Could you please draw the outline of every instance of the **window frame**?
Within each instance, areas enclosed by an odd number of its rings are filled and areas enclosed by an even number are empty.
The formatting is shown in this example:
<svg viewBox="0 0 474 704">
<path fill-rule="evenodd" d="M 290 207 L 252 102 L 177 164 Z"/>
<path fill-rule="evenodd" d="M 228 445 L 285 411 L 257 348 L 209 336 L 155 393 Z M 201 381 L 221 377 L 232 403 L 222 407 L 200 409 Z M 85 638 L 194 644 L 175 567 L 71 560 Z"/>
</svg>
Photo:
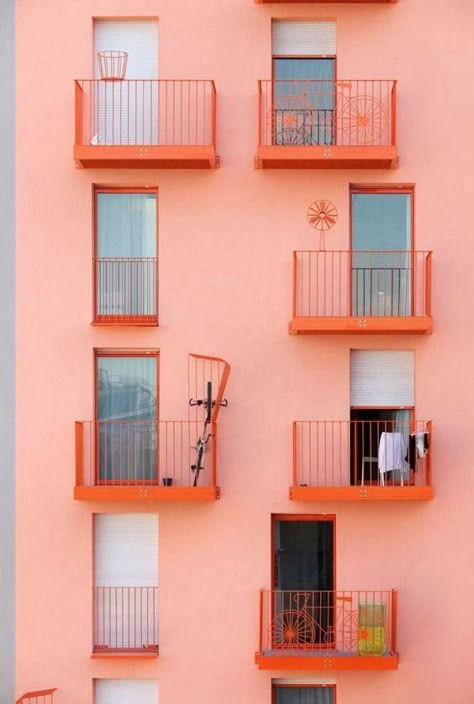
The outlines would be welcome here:
<svg viewBox="0 0 474 704">
<path fill-rule="evenodd" d="M 103 194 L 155 194 L 155 221 L 156 227 L 155 240 L 156 264 L 155 268 L 156 286 L 156 297 L 155 301 L 156 317 L 157 323 L 159 319 L 159 186 L 146 186 L 108 185 L 92 184 L 92 290 L 93 294 L 92 299 L 92 319 L 95 324 L 105 324 L 100 319 L 98 312 L 98 304 L 97 281 L 96 277 L 95 264 L 98 258 L 98 243 L 99 239 L 98 232 L 98 195 Z M 127 320 L 118 320 L 111 324 L 120 325 L 128 325 L 133 322 L 134 315 L 130 315 Z"/>
<path fill-rule="evenodd" d="M 308 688 L 317 689 L 333 689 L 333 704 L 337 704 L 337 691 L 336 684 L 332 684 L 306 683 L 272 683 L 272 698 L 271 700 L 272 704 L 276 704 L 276 693 L 278 689 L 310 689 Z"/>
</svg>

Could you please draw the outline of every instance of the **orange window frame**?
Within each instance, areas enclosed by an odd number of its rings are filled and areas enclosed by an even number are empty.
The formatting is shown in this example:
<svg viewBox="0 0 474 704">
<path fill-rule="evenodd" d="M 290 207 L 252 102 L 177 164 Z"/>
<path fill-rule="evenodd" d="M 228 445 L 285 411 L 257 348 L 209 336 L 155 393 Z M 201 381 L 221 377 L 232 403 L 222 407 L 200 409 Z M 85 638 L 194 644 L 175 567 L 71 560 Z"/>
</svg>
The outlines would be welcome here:
<svg viewBox="0 0 474 704">
<path fill-rule="evenodd" d="M 94 262 L 98 255 L 98 207 L 97 203 L 99 194 L 155 194 L 156 198 L 156 211 L 155 215 L 156 225 L 156 249 L 157 269 L 156 274 L 158 283 L 159 279 L 158 275 L 159 257 L 159 209 L 159 190 L 157 186 L 110 186 L 94 184 L 92 196 L 93 200 L 92 217 L 92 247 L 93 255 L 92 260 L 93 264 L 92 269 L 92 283 L 93 299 L 92 303 L 93 307 L 92 315 L 92 319 L 95 320 L 97 311 L 97 292 Z M 156 299 L 155 304 L 158 315 L 158 284 L 156 290 Z"/>
<path fill-rule="evenodd" d="M 271 514 L 271 578 L 272 590 L 276 589 L 275 582 L 276 567 L 275 562 L 275 548 L 274 539 L 276 522 L 328 522 L 332 523 L 333 539 L 333 553 L 332 557 L 333 567 L 332 582 L 334 591 L 336 591 L 336 514 Z"/>
<path fill-rule="evenodd" d="M 156 255 L 156 294 L 155 309 L 158 316 L 158 307 L 159 293 L 158 289 L 159 275 L 158 269 L 159 263 L 159 259 L 158 204 L 158 186 L 100 186 L 95 183 L 92 187 L 92 287 L 92 320 L 95 320 L 97 316 L 97 289 L 94 262 L 97 257 L 97 247 L 99 240 L 98 226 L 99 214 L 99 209 L 97 205 L 97 196 L 103 193 L 107 193 L 118 194 L 122 193 L 126 195 L 130 193 L 142 193 L 146 194 L 153 193 L 156 197 L 156 210 L 155 214 L 156 228 L 156 245 L 155 249 Z"/>
<path fill-rule="evenodd" d="M 348 251 L 353 252 L 353 195 L 359 194 L 364 195 L 375 195 L 380 194 L 391 195 L 406 194 L 410 196 L 411 209 L 410 218 L 411 240 L 411 261 L 412 265 L 411 282 L 411 289 L 413 293 L 411 303 L 411 315 L 413 315 L 415 310 L 415 297 L 416 293 L 415 286 L 415 190 L 415 184 L 383 184 L 379 185 L 375 184 L 349 184 L 349 240 Z M 349 273 L 350 285 L 349 289 L 350 295 L 350 310 L 352 310 L 352 283 Z"/>
<path fill-rule="evenodd" d="M 286 683 L 272 683 L 272 704 L 276 704 L 276 693 L 278 689 L 328 689 L 333 690 L 333 704 L 337 704 L 337 693 L 335 684 L 300 683 L 296 684 Z"/>
<path fill-rule="evenodd" d="M 275 545 L 274 541 L 275 531 L 275 526 L 276 522 L 327 522 L 332 523 L 332 591 L 336 593 L 336 514 L 329 514 L 272 514 L 271 517 L 271 577 L 272 591 L 276 590 L 276 582 Z M 272 623 L 275 618 L 274 607 L 274 600 L 271 598 L 272 606 Z M 272 647 L 278 647 L 275 643 Z"/>
<path fill-rule="evenodd" d="M 98 362 L 99 358 L 107 357 L 111 358 L 124 357 L 143 357 L 145 358 L 154 357 L 156 365 L 156 422 L 159 423 L 159 376 L 160 368 L 159 364 L 160 360 L 159 350 L 155 349 L 145 349 L 141 350 L 133 349 L 95 349 L 94 352 L 94 419 L 97 424 L 98 418 L 98 403 L 99 399 L 98 388 Z M 98 442 L 95 445 L 95 481 L 100 485 L 99 472 L 99 451 Z M 153 479 L 149 483 L 156 483 Z"/>
<path fill-rule="evenodd" d="M 275 60 L 288 59 L 330 59 L 334 61 L 334 125 L 336 124 L 337 116 L 336 117 L 337 103 L 337 55 L 281 55 L 272 53 L 272 69 L 271 73 L 272 79 L 272 105 L 271 103 L 272 115 L 276 109 L 276 88 L 275 69 Z M 333 136 L 334 142 L 335 144 L 336 131 Z"/>
</svg>

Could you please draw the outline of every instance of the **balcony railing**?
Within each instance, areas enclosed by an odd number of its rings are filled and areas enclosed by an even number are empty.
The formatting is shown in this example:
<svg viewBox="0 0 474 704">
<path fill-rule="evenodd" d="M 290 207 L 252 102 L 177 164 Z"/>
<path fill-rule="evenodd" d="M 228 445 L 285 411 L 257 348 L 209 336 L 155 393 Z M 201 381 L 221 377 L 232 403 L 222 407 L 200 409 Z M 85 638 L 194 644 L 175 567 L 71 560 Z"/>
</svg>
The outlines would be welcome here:
<svg viewBox="0 0 474 704">
<path fill-rule="evenodd" d="M 432 253 L 428 251 L 294 251 L 293 256 L 293 306 L 290 332 L 294 334 L 343 332 L 364 333 L 390 332 L 397 333 L 429 333 L 432 329 L 431 296 L 432 264 Z"/>
<path fill-rule="evenodd" d="M 218 163 L 216 152 L 216 90 L 212 80 L 158 80 L 144 79 L 124 80 L 82 79 L 75 82 L 76 119 L 74 157 L 83 167 L 180 168 L 216 168 Z"/>
<path fill-rule="evenodd" d="M 158 587 L 128 586 L 102 586 L 94 588 L 93 593 L 94 613 L 93 652 L 97 654 L 140 653 L 151 655 L 158 655 L 158 600 L 159 592 Z"/>
<path fill-rule="evenodd" d="M 291 168 L 390 168 L 397 166 L 396 135 L 396 81 L 388 80 L 265 80 L 259 81 L 259 129 L 256 167 Z"/>
<path fill-rule="evenodd" d="M 94 258 L 94 322 L 98 324 L 116 324 L 157 325 L 158 321 L 158 259 L 138 257 L 132 258 L 118 257 L 110 258 Z"/>
<path fill-rule="evenodd" d="M 381 590 L 353 591 L 261 590 L 260 595 L 260 640 L 256 660 L 260 669 L 314 670 L 341 669 L 397 669 L 398 659 L 396 641 L 396 592 Z"/>
<path fill-rule="evenodd" d="M 314 499 L 343 500 L 429 499 L 433 497 L 431 464 L 432 460 L 432 423 L 428 421 L 406 421 L 393 420 L 314 421 L 299 421 L 293 423 L 293 482 L 290 491 L 290 498 L 302 500 Z"/>
<path fill-rule="evenodd" d="M 53 700 L 54 694 L 57 690 L 57 688 L 50 688 L 52 689 L 47 689 L 27 692 L 17 699 L 16 704 L 53 704 Z"/>
<path fill-rule="evenodd" d="M 209 423 L 204 436 L 203 423 L 198 421 L 106 420 L 76 422 L 76 479 L 75 498 L 97 500 L 133 500 L 137 499 L 206 500 L 219 498 L 219 490 L 216 484 L 216 422 Z"/>
</svg>

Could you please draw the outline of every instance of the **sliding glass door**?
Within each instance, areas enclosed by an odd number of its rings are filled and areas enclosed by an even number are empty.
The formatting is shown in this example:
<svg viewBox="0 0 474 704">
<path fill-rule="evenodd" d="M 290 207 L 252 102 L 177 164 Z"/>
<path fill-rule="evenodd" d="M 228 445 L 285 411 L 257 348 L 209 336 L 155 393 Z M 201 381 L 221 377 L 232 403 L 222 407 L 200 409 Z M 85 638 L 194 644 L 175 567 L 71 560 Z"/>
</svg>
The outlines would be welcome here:
<svg viewBox="0 0 474 704">
<path fill-rule="evenodd" d="M 351 294 L 353 316 L 412 316 L 413 266 L 412 239 L 412 192 L 369 192 L 353 191 L 351 195 L 352 230 Z"/>
<path fill-rule="evenodd" d="M 108 191 L 96 191 L 96 318 L 110 321 L 137 317 L 144 318 L 157 316 L 157 193 L 143 192 Z"/>
<path fill-rule="evenodd" d="M 97 354 L 96 360 L 98 459 L 98 482 L 106 483 L 131 484 L 158 481 L 157 454 L 157 354 L 142 356 Z"/>
<path fill-rule="evenodd" d="M 335 122 L 335 58 L 305 58 L 275 57 L 273 61 L 274 71 L 274 92 L 273 127 L 274 143 L 278 145 L 333 145 Z"/>
</svg>

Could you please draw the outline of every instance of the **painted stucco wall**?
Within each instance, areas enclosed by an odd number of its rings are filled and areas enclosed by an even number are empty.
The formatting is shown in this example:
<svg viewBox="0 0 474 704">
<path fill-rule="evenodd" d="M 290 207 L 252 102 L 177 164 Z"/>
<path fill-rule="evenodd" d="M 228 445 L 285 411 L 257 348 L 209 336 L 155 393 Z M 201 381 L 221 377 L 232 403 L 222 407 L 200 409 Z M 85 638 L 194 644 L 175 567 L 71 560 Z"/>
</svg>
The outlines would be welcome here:
<svg viewBox="0 0 474 704">
<path fill-rule="evenodd" d="M 257 5 L 251 0 L 162 0 L 18 0 L 17 5 L 17 564 L 17 691 L 58 686 L 58 704 L 91 703 L 93 677 L 158 678 L 161 704 L 270 703 L 270 678 L 286 674 L 257 671 L 253 658 L 258 642 L 258 589 L 271 586 L 270 514 L 275 513 L 336 513 L 338 589 L 399 589 L 399 671 L 338 673 L 338 704 L 465 701 L 474 683 L 472 665 L 474 639 L 472 553 L 474 477 L 472 455 L 472 350 L 474 339 L 472 296 L 474 198 L 471 138 L 474 103 L 467 66 L 473 65 L 472 32 L 474 9 L 470 1 L 404 0 L 394 5 Z M 218 478 L 223 498 L 214 504 L 95 504 L 74 502 L 74 420 L 93 419 L 93 348 L 160 348 L 161 418 L 186 418 L 186 353 L 190 351 L 221 355 L 233 365 L 227 392 L 230 404 L 220 417 Z M 349 241 L 349 184 L 415 183 L 415 249 L 433 249 L 433 336 L 289 337 L 292 250 L 316 247 L 315 233 L 306 223 L 306 209 L 314 199 L 328 198 L 339 208 L 339 222 L 326 240 L 328 249 L 347 249 Z M 218 90 L 218 149 L 222 167 L 216 171 L 80 170 L 73 163 L 74 107 L 73 79 L 93 77 L 93 17 L 158 16 L 160 23 L 160 77 L 165 78 L 213 78 Z M 271 77 L 271 17 L 336 18 L 339 77 L 398 79 L 397 123 L 400 166 L 396 171 L 265 171 L 252 168 L 256 149 L 257 79 Z M 288 497 L 292 463 L 291 424 L 294 419 L 349 419 L 349 357 L 351 348 L 416 350 L 416 416 L 434 422 L 433 463 L 435 499 L 428 503 L 347 504 L 291 502 Z M 160 656 L 157 662 L 135 659 L 91 660 L 92 513 L 154 511 L 160 518 Z M 159 187 L 160 327 L 147 329 L 91 327 L 92 185 L 153 185 Z"/>
</svg>

